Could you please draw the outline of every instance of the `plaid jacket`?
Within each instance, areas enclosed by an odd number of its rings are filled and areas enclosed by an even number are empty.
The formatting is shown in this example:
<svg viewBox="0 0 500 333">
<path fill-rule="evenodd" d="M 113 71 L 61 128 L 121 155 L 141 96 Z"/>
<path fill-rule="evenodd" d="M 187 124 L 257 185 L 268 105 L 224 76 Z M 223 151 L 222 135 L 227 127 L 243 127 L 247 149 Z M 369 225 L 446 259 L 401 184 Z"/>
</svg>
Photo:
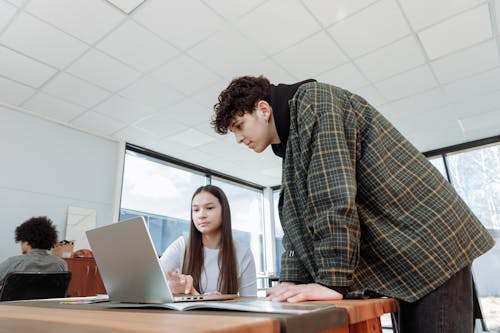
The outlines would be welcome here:
<svg viewBox="0 0 500 333">
<path fill-rule="evenodd" d="M 283 243 L 285 250 L 282 259 L 280 280 L 305 283 L 314 282 L 329 286 L 347 286 L 357 294 L 368 291 L 412 302 L 437 288 L 458 271 L 494 245 L 493 239 L 451 186 L 422 154 L 410 143 L 378 112 L 362 98 L 347 91 L 330 85 L 315 82 L 302 84 L 290 101 L 290 131 L 282 167 L 282 187 L 279 210 L 284 233 Z"/>
</svg>

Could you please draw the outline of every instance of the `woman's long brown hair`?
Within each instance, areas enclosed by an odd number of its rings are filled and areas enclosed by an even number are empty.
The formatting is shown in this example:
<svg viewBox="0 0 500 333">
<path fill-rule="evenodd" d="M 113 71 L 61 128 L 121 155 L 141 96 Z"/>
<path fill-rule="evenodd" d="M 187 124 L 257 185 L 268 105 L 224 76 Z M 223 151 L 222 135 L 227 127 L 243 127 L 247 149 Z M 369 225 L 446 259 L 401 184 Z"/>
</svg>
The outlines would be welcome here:
<svg viewBox="0 0 500 333">
<path fill-rule="evenodd" d="M 239 291 L 238 280 L 236 253 L 233 241 L 232 232 L 230 207 L 226 196 L 222 190 L 218 187 L 213 185 L 208 185 L 197 188 L 192 197 L 191 203 L 196 195 L 202 192 L 207 192 L 215 196 L 219 201 L 221 205 L 221 217 L 222 221 L 220 229 L 221 237 L 219 248 L 218 262 L 219 268 L 218 291 L 224 294 L 235 294 Z M 201 294 L 200 286 L 201 274 L 204 268 L 204 255 L 202 239 L 202 235 L 199 230 L 195 227 L 193 219 L 192 208 L 191 209 L 191 214 L 190 235 L 186 250 L 184 257 L 183 270 L 182 274 L 190 274 L 193 278 L 193 285 Z"/>
</svg>

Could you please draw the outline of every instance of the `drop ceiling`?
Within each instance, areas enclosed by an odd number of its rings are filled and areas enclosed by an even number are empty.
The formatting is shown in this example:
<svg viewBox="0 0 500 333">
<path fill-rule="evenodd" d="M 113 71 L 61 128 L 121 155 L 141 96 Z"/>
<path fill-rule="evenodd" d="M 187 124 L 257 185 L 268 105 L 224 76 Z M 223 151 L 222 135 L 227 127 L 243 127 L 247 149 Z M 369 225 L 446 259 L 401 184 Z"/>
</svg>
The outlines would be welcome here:
<svg viewBox="0 0 500 333">
<path fill-rule="evenodd" d="M 281 177 L 281 161 L 268 150 L 258 155 L 242 146 L 236 145 L 233 137 L 216 135 L 209 125 L 213 106 L 220 91 L 235 77 L 243 75 L 265 75 L 274 83 L 289 83 L 312 78 L 346 88 L 361 95 L 382 112 L 421 152 L 500 134 L 500 0 L 481 1 L 475 0 L 193 0 L 172 1 L 160 0 L 133 1 L 75 0 L 0 0 L 0 105 L 39 116 L 89 133 L 142 146 L 182 160 L 265 186 L 278 185 Z"/>
</svg>

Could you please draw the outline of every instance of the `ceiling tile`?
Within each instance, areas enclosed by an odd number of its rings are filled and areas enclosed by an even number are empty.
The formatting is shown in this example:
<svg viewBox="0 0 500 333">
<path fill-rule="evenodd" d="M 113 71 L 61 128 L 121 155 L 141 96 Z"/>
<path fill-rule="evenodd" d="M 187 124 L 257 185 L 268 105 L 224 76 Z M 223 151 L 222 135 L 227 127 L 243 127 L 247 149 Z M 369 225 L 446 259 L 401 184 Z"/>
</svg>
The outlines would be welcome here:
<svg viewBox="0 0 500 333">
<path fill-rule="evenodd" d="M 249 42 L 230 26 L 226 26 L 226 29 L 218 32 L 189 50 L 188 53 L 200 62 L 211 68 L 220 75 L 231 77 L 240 72 L 243 66 L 254 63 L 265 57 L 265 54 L 256 47 L 250 42 Z M 228 45 L 236 46 L 228 48 Z"/>
<path fill-rule="evenodd" d="M 161 139 L 154 142 L 151 146 L 152 149 L 159 152 L 169 156 L 172 156 L 177 153 L 190 149 L 192 149 L 192 147 L 183 144 L 173 140 L 167 137 L 168 138 Z"/>
<path fill-rule="evenodd" d="M 88 47 L 86 44 L 70 36 L 34 17 L 24 13 L 20 13 L 0 38 L 0 42 L 27 55 L 60 69 L 65 67 L 69 64 L 85 51 Z"/>
<path fill-rule="evenodd" d="M 55 69 L 31 59 L 27 57 L 2 46 L 0 46 L 0 72 L 3 76 L 34 87 L 39 87 L 57 72 Z"/>
<path fill-rule="evenodd" d="M 141 71 L 146 72 L 159 65 L 166 62 L 178 53 L 179 51 L 146 29 L 132 21 L 127 21 L 96 45 L 97 48 Z"/>
<path fill-rule="evenodd" d="M 171 139 L 180 143 L 187 145 L 191 147 L 195 147 L 209 143 L 215 141 L 213 137 L 205 134 L 197 130 L 191 128 L 173 135 L 168 137 Z"/>
<path fill-rule="evenodd" d="M 112 118 L 117 119 L 129 124 L 133 123 L 151 115 L 156 112 L 153 108 L 138 104 L 124 98 L 118 95 L 114 95 L 98 105 L 93 108 L 94 111 L 108 116 Z"/>
<path fill-rule="evenodd" d="M 309 13 L 305 12 L 303 6 L 296 0 L 283 1 L 281 0 L 270 0 L 264 4 L 238 20 L 237 25 L 240 31 L 246 36 L 262 47 L 268 54 L 272 54 L 288 47 L 310 35 L 320 30 L 320 26 Z M 286 13 L 286 15 L 277 15 L 277 13 Z"/>
<path fill-rule="evenodd" d="M 146 0 L 106 0 L 124 12 L 128 14 L 129 14 L 144 2 Z"/>
<path fill-rule="evenodd" d="M 112 134 L 114 135 L 111 136 L 122 141 L 142 146 L 147 147 L 153 146 L 157 139 L 157 138 L 150 133 L 144 130 L 137 128 L 133 126 L 128 126 Z"/>
<path fill-rule="evenodd" d="M 211 85 L 220 80 L 219 76 L 188 56 L 184 55 L 178 57 L 154 71 L 151 75 L 162 81 L 167 83 L 184 93 L 184 94 L 189 95 L 203 88 Z"/>
<path fill-rule="evenodd" d="M 494 6 L 496 10 L 495 16 L 496 16 L 497 31 L 497 35 L 500 34 L 500 0 L 496 0 L 494 3 Z"/>
<path fill-rule="evenodd" d="M 409 36 L 387 46 L 365 55 L 355 60 L 360 69 L 371 81 L 376 82 L 415 67 L 424 63 L 425 61 L 422 51 L 417 42 L 413 36 Z"/>
<path fill-rule="evenodd" d="M 27 1 L 25 0 L 8 0 L 6 1 L 18 7 L 20 7 Z"/>
<path fill-rule="evenodd" d="M 138 78 L 142 74 L 99 51 L 94 50 L 90 50 L 67 69 L 67 72 L 79 77 L 99 86 L 111 91 L 117 91 L 129 85 Z"/>
<path fill-rule="evenodd" d="M 70 123 L 73 125 L 78 127 L 78 128 L 86 130 L 91 133 L 95 133 L 107 136 L 109 136 L 126 125 L 122 122 L 91 111 L 88 111 L 75 119 Z"/>
<path fill-rule="evenodd" d="M 190 100 L 185 100 L 177 104 L 174 104 L 166 108 L 162 112 L 167 114 L 172 118 L 184 124 L 192 126 L 201 123 L 209 123 L 212 115 L 212 108 L 210 107 L 204 108 L 197 103 Z"/>
<path fill-rule="evenodd" d="M 327 72 L 324 73 L 317 76 L 318 81 L 324 82 L 347 89 L 352 90 L 367 85 L 369 83 L 352 63 L 347 63 Z"/>
<path fill-rule="evenodd" d="M 207 153 L 202 152 L 196 149 L 187 149 L 189 150 L 185 150 L 178 152 L 176 152 L 173 156 L 184 161 L 204 167 L 204 163 L 215 158 L 216 157 L 212 155 Z"/>
<path fill-rule="evenodd" d="M 183 99 L 184 95 L 177 91 L 174 87 L 162 82 L 155 78 L 148 76 L 140 79 L 120 92 L 119 94 L 140 104 L 147 105 L 155 108 L 159 108 L 169 106 L 170 104 L 178 102 Z"/>
<path fill-rule="evenodd" d="M 236 144 L 236 142 L 230 143 L 220 138 L 216 138 L 214 142 L 210 142 L 206 144 L 201 145 L 196 148 L 199 150 L 211 154 L 218 157 L 232 156 L 233 153 L 237 153 L 246 148 L 241 145 Z"/>
<path fill-rule="evenodd" d="M 321 22 L 323 26 L 327 26 L 331 24 L 342 20 L 350 16 L 366 7 L 377 0 L 358 0 L 354 1 L 350 0 L 336 0 L 326 1 L 308 0 L 304 0 L 305 5 L 310 9 L 316 18 Z"/>
<path fill-rule="evenodd" d="M 173 135 L 186 129 L 186 126 L 170 117 L 171 116 L 164 112 L 160 112 L 155 114 L 136 123 L 134 126 L 140 129 L 146 130 L 158 138 L 162 138 L 169 137 Z"/>
<path fill-rule="evenodd" d="M 347 61 L 346 57 L 327 34 L 322 31 L 287 49 L 274 56 L 277 61 L 288 70 L 298 76 L 306 78 L 315 76 L 315 75 L 333 68 Z M 311 50 L 315 51 L 311 58 Z M 308 58 L 312 61 L 303 61 Z"/>
<path fill-rule="evenodd" d="M 92 107 L 108 96 L 110 93 L 100 88 L 68 74 L 64 73 L 60 73 L 41 89 L 49 94 L 88 108 Z"/>
<path fill-rule="evenodd" d="M 500 114 L 500 110 L 495 110 L 491 111 L 472 116 L 459 119 L 459 122 L 463 129 L 464 133 L 478 131 L 484 131 L 493 126 L 496 130 L 497 135 L 500 128 L 499 124 Z"/>
<path fill-rule="evenodd" d="M 387 101 L 378 91 L 378 90 L 371 85 L 367 85 L 367 86 L 360 87 L 352 90 L 352 92 L 357 94 L 364 98 L 365 99 L 372 105 L 377 108 L 387 102 Z"/>
<path fill-rule="evenodd" d="M 479 7 L 456 16 L 441 23 L 424 30 L 418 33 L 420 39 L 430 59 L 435 59 L 444 55 L 490 38 L 491 36 L 491 29 L 489 13 L 487 4 Z"/>
<path fill-rule="evenodd" d="M 246 75 L 258 76 L 262 75 L 269 79 L 273 83 L 287 83 L 296 82 L 303 79 L 292 74 L 282 67 L 280 63 L 273 59 L 267 58 L 245 66 L 245 72 L 238 73 L 239 75 L 228 78 L 227 81 L 224 81 L 224 85 L 227 86 L 232 78 L 239 76 Z M 217 98 L 222 89 L 214 96 Z"/>
<path fill-rule="evenodd" d="M 500 86 L 500 68 L 498 67 L 484 73 L 478 74 L 463 80 L 453 82 L 444 86 L 446 92 L 453 100 L 467 98 L 472 100 L 476 99 L 478 95 L 482 95 L 488 92 L 492 92 L 498 90 Z"/>
<path fill-rule="evenodd" d="M 424 65 L 407 72 L 400 74 L 375 84 L 383 96 L 389 100 L 393 100 L 397 99 L 430 89 L 436 86 L 437 84 L 432 74 L 427 65 Z"/>
<path fill-rule="evenodd" d="M 462 11 L 484 2 L 484 0 L 447 0 L 443 1 L 425 0 L 421 0 L 417 1 L 413 0 L 399 0 L 402 7 L 410 23 L 415 30 L 419 30 L 456 14 Z"/>
<path fill-rule="evenodd" d="M 101 38 L 116 26 L 126 17 L 124 13 L 105 2 L 100 0 L 73 0 L 69 1 L 63 0 L 31 0 L 25 8 L 25 10 L 46 21 L 66 32 L 90 44 L 92 44 Z"/>
<path fill-rule="evenodd" d="M 0 1 L 0 30 L 1 32 L 4 28 L 14 16 L 17 10 L 17 8 L 6 2 L 2 1 Z"/>
<path fill-rule="evenodd" d="M 150 0 L 137 9 L 133 14 L 134 19 L 141 24 L 181 49 L 186 49 L 204 39 L 220 28 L 222 21 L 219 17 L 199 0 L 168 1 L 160 0 Z M 181 15 L 178 13 L 186 13 L 186 15 Z"/>
<path fill-rule="evenodd" d="M 390 43 L 410 33 L 409 28 L 395 0 L 383 0 L 357 13 L 334 25 L 328 30 L 335 39 L 339 43 L 340 47 L 352 57 L 356 57 L 376 49 L 382 46 Z"/>
<path fill-rule="evenodd" d="M 29 97 L 35 93 L 35 90 L 31 88 L 13 81 L 5 79 L 0 76 L 0 103 L 6 103 L 14 105 L 19 105 L 23 102 Z"/>
<path fill-rule="evenodd" d="M 79 106 L 48 95 L 43 93 L 38 93 L 23 104 L 23 108 L 25 108 L 37 114 L 59 121 L 67 123 L 73 119 L 80 114 L 87 110 L 83 107 Z"/>
<path fill-rule="evenodd" d="M 229 20 L 233 20 L 245 14 L 254 9 L 267 0 L 228 0 L 224 1 L 218 0 L 204 0 L 204 2 L 218 13 L 225 18 Z"/>
<path fill-rule="evenodd" d="M 464 50 L 446 57 L 433 61 L 431 64 L 438 79 L 442 83 L 448 83 L 457 79 L 469 76 L 473 74 L 481 72 L 499 65 L 498 48 L 495 40 L 491 40 L 486 42 Z"/>
</svg>

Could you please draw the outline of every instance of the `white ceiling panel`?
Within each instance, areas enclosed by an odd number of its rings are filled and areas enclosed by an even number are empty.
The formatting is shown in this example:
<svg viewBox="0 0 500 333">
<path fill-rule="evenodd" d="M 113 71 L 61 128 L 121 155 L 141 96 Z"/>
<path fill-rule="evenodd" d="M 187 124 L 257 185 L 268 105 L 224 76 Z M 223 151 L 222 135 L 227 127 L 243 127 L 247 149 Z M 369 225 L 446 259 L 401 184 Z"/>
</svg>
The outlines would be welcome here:
<svg viewBox="0 0 500 333">
<path fill-rule="evenodd" d="M 245 72 L 239 75 L 249 75 L 258 76 L 263 75 L 269 79 L 273 83 L 287 83 L 296 82 L 303 79 L 297 75 L 293 75 L 285 69 L 283 67 L 280 63 L 275 60 L 271 58 L 267 58 L 251 64 L 245 66 Z M 233 76 L 224 81 L 223 87 L 224 89 L 235 76 Z M 222 89 L 220 89 L 215 96 L 217 100 L 217 98 Z M 212 94 L 212 102 L 214 99 Z"/>
<path fill-rule="evenodd" d="M 233 20 L 247 13 L 263 3 L 268 0 L 223 0 L 225 1 L 217 0 L 204 0 L 204 2 L 218 13 L 225 18 L 229 20 Z"/>
<path fill-rule="evenodd" d="M 352 57 L 356 57 L 362 55 L 394 41 L 410 33 L 409 28 L 395 0 L 382 0 L 334 25 L 328 30 L 331 34 L 339 43 L 340 47 Z"/>
<path fill-rule="evenodd" d="M 380 94 L 378 90 L 371 85 L 366 85 L 368 86 L 365 86 L 353 89 L 352 92 L 357 94 L 361 96 L 367 100 L 370 104 L 377 108 L 378 108 L 385 103 L 387 103 L 387 100 Z"/>
<path fill-rule="evenodd" d="M 421 0 L 417 1 L 413 0 L 399 0 L 401 5 L 402 6 L 411 25 L 415 30 L 419 30 L 456 14 L 464 10 L 485 2 L 485 0 L 442 0 L 438 1 L 432 0 Z"/>
<path fill-rule="evenodd" d="M 226 29 L 218 32 L 206 40 L 200 43 L 187 52 L 200 62 L 211 68 L 222 76 L 231 77 L 238 73 L 245 64 L 251 64 L 264 58 L 265 54 L 256 47 L 237 32 L 230 29 L 230 26 L 226 26 Z M 227 48 L 228 45 L 232 45 L 234 47 Z M 220 53 L 221 48 L 226 50 Z"/>
<path fill-rule="evenodd" d="M 173 157 L 173 155 L 187 150 L 192 149 L 193 148 L 189 146 L 179 142 L 167 137 L 156 141 L 151 145 L 153 149 L 164 152 L 168 152 L 166 154 Z"/>
<path fill-rule="evenodd" d="M 169 136 L 169 138 L 180 143 L 187 145 L 191 147 L 195 147 L 199 146 L 215 141 L 213 137 L 205 134 L 197 130 L 191 128 L 176 134 Z"/>
<path fill-rule="evenodd" d="M 376 82 L 415 67 L 424 63 L 425 59 L 421 49 L 414 37 L 412 35 L 402 39 L 359 58 L 354 61 L 360 69 L 371 81 Z"/>
<path fill-rule="evenodd" d="M 389 100 L 393 100 L 397 99 L 428 90 L 438 85 L 427 65 L 424 65 L 407 72 L 400 74 L 375 84 L 383 96 Z"/>
<path fill-rule="evenodd" d="M 70 123 L 76 126 L 91 133 L 95 133 L 108 136 L 125 126 L 123 122 L 116 120 L 92 111 L 88 111 L 75 119 Z"/>
<path fill-rule="evenodd" d="M 15 105 L 19 105 L 36 92 L 34 89 L 10 80 L 0 77 L 0 103 L 5 103 Z"/>
<path fill-rule="evenodd" d="M 322 72 L 329 70 L 347 61 L 346 57 L 333 41 L 326 33 L 322 31 L 287 49 L 274 56 L 277 61 L 288 70 L 302 77 L 311 77 Z M 303 61 L 307 59 L 310 61 Z"/>
<path fill-rule="evenodd" d="M 99 51 L 91 50 L 80 58 L 67 69 L 67 72 L 72 74 L 113 92 L 117 91 L 129 85 L 139 77 L 141 73 Z"/>
<path fill-rule="evenodd" d="M 201 123 L 209 123 L 212 115 L 212 109 L 209 107 L 203 107 L 196 103 L 190 100 L 185 100 L 177 104 L 172 105 L 162 111 L 166 113 L 171 117 L 176 120 L 184 124 L 193 126 L 193 125 Z"/>
<path fill-rule="evenodd" d="M 472 10 L 465 12 L 441 23 L 424 30 L 418 33 L 420 39 L 430 59 L 434 59 L 447 54 L 461 49 L 490 38 L 492 34 L 488 6 L 484 5 Z"/>
<path fill-rule="evenodd" d="M 231 156 L 235 153 L 239 153 L 241 150 L 247 148 L 240 145 L 235 142 L 228 142 L 219 137 L 215 142 L 211 142 L 198 146 L 197 149 L 206 153 L 219 157 L 224 157 Z"/>
<path fill-rule="evenodd" d="M 485 131 L 485 130 L 493 127 L 497 135 L 500 128 L 498 120 L 500 117 L 500 110 L 495 110 L 493 111 L 487 112 L 468 117 L 466 117 L 459 119 L 460 125 L 462 126 L 464 133 L 470 132 Z"/>
<path fill-rule="evenodd" d="M 122 97 L 118 95 L 114 95 L 93 108 L 94 111 L 108 116 L 112 118 L 120 120 L 126 123 L 133 123 L 151 115 L 156 112 L 153 108 L 149 107 L 133 102 Z"/>
<path fill-rule="evenodd" d="M 146 72 L 156 67 L 174 57 L 179 51 L 154 34 L 132 21 L 127 21 L 115 30 L 95 46 L 105 52 L 142 72 Z"/>
<path fill-rule="evenodd" d="M 17 8 L 10 4 L 4 1 L 0 0 L 0 30 L 1 32 L 4 28 L 14 16 L 17 10 Z"/>
<path fill-rule="evenodd" d="M 499 60 L 497 44 L 495 40 L 491 40 L 486 42 L 464 50 L 459 52 L 432 62 L 431 64 L 438 79 L 442 83 L 448 83 L 457 79 L 469 76 L 489 69 L 497 66 L 500 64 Z"/>
<path fill-rule="evenodd" d="M 43 87 L 42 90 L 47 93 L 65 100 L 88 108 L 92 107 L 111 94 L 110 93 L 101 88 L 91 84 L 71 75 L 64 73 L 60 73 Z"/>
<path fill-rule="evenodd" d="M 317 76 L 318 81 L 326 82 L 349 90 L 353 90 L 360 87 L 365 86 L 370 83 L 366 79 L 352 63 L 347 63 L 334 69 L 324 73 Z"/>
<path fill-rule="evenodd" d="M 129 14 L 144 2 L 146 0 L 106 0 L 124 12 L 128 14 Z"/>
<path fill-rule="evenodd" d="M 20 7 L 27 1 L 25 0 L 8 0 L 6 1 L 18 7 Z"/>
<path fill-rule="evenodd" d="M 122 21 L 126 17 L 125 14 L 105 1 L 99 0 L 73 0 L 69 1 L 63 0 L 31 0 L 25 8 L 25 10 L 78 38 L 90 44 L 94 43 L 105 35 Z"/>
<path fill-rule="evenodd" d="M 475 99 L 479 95 L 498 90 L 500 86 L 500 68 L 498 67 L 487 72 L 476 75 L 463 80 L 453 82 L 444 86 L 445 92 L 453 99 L 463 99 L 461 98 Z"/>
<path fill-rule="evenodd" d="M 33 112 L 57 121 L 65 122 L 69 122 L 76 117 L 86 111 L 84 107 L 79 106 L 62 100 L 46 94 L 40 92 L 35 95 L 23 104 L 23 108 L 25 108 Z"/>
<path fill-rule="evenodd" d="M 36 61 L 0 45 L 0 73 L 5 77 L 10 78 L 33 87 L 39 87 L 57 72 L 55 69 L 46 65 Z"/>
<path fill-rule="evenodd" d="M 327 1 L 307 0 L 303 0 L 304 4 L 309 8 L 316 18 L 320 21 L 323 26 L 327 26 L 331 24 L 342 20 L 350 16 L 375 2 L 377 0 L 358 0 L 354 1 L 350 0 L 335 0 Z"/>
<path fill-rule="evenodd" d="M 190 150 L 186 150 L 180 151 L 174 154 L 174 157 L 188 162 L 196 165 L 200 165 L 202 166 L 206 164 L 204 163 L 215 158 L 214 156 L 200 151 L 196 149 L 188 149 Z"/>
<path fill-rule="evenodd" d="M 14 20 L 0 38 L 0 42 L 5 45 L 48 64 L 60 69 L 67 66 L 85 51 L 88 47 L 86 44 L 28 14 L 21 13 Z"/>
<path fill-rule="evenodd" d="M 185 96 L 171 86 L 152 77 L 143 77 L 119 93 L 119 94 L 140 104 L 142 104 L 157 108 L 165 107 L 173 103 L 179 102 Z"/>
<path fill-rule="evenodd" d="M 268 54 L 272 54 L 290 46 L 310 35 L 320 30 L 319 24 L 315 21 L 313 17 L 304 11 L 303 5 L 296 0 L 290 0 L 286 1 L 280 0 L 271 0 L 257 8 L 248 14 L 240 18 L 237 23 L 239 30 L 246 36 L 262 47 Z M 286 15 L 277 15 L 277 13 L 286 13 Z"/>
<path fill-rule="evenodd" d="M 135 124 L 135 127 L 142 129 L 149 132 L 158 138 L 162 138 L 169 137 L 179 132 L 186 130 L 188 127 L 170 117 L 166 112 L 160 112 L 142 120 Z"/>
<path fill-rule="evenodd" d="M 196 44 L 207 37 L 220 28 L 222 21 L 219 16 L 198 0 L 169 1 L 159 0 L 148 0 L 133 13 L 134 20 L 151 30 L 181 49 L 186 49 Z M 185 13 L 188 15 L 181 15 L 178 13 Z"/>
<path fill-rule="evenodd" d="M 497 35 L 500 35 L 500 0 L 497 0 L 494 2 L 491 3 L 494 4 L 495 10 L 496 21 L 496 27 Z M 492 22 L 492 25 L 495 24 L 495 22 Z"/>
<path fill-rule="evenodd" d="M 144 130 L 137 128 L 133 126 L 128 126 L 114 133 L 113 133 L 112 137 L 119 140 L 137 145 L 140 145 L 146 147 L 152 147 L 156 141 L 158 139 L 150 133 Z M 160 148 L 158 151 L 162 151 Z"/>
<path fill-rule="evenodd" d="M 222 78 L 218 75 L 190 57 L 186 55 L 183 55 L 176 58 L 154 71 L 151 75 L 155 77 L 159 80 L 167 83 L 172 86 L 176 86 L 176 88 L 185 94 L 189 95 L 201 89 L 212 85 Z"/>
</svg>

